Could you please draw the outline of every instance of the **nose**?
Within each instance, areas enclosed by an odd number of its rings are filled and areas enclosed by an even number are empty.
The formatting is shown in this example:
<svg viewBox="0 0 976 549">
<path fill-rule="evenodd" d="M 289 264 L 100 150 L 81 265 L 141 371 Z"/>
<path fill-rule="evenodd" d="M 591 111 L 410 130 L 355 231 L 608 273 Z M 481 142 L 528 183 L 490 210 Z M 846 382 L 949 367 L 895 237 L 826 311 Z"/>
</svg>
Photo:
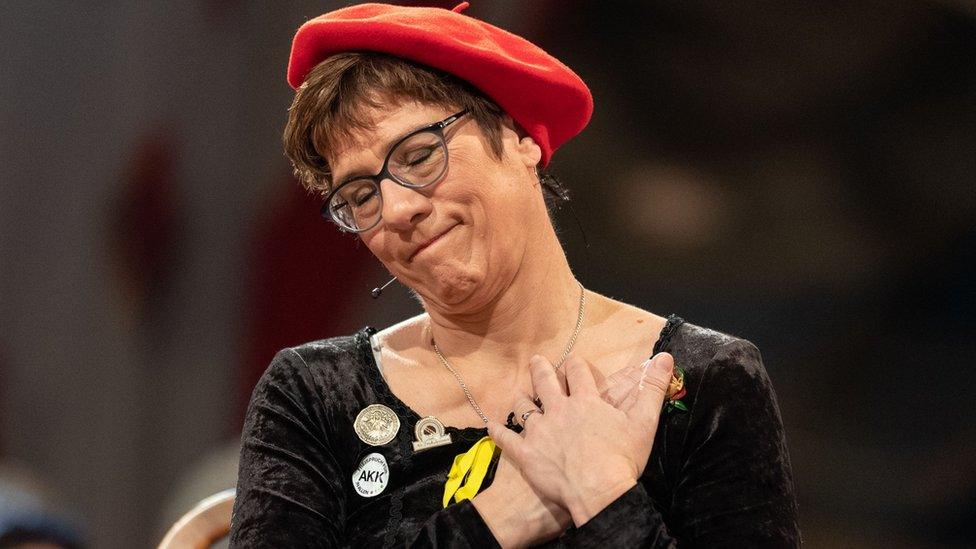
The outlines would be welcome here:
<svg viewBox="0 0 976 549">
<path fill-rule="evenodd" d="M 383 199 L 382 218 L 385 225 L 392 230 L 399 232 L 411 230 L 432 212 L 432 204 L 428 196 L 417 190 L 402 186 L 389 179 L 384 179 L 380 183 Z"/>
</svg>

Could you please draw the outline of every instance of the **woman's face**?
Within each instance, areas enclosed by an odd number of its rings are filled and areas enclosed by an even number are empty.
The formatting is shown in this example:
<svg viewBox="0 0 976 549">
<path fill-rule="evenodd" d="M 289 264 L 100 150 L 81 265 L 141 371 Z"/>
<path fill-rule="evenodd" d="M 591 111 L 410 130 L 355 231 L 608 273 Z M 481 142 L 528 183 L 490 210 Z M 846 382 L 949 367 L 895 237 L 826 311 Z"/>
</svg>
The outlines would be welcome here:
<svg viewBox="0 0 976 549">
<path fill-rule="evenodd" d="M 542 153 L 531 138 L 519 138 L 508 119 L 502 128 L 503 155 L 496 159 L 471 115 L 466 115 L 444 130 L 450 159 L 445 174 L 438 182 L 421 189 L 406 188 L 388 179 L 379 184 L 383 200 L 382 220 L 376 227 L 360 234 L 362 241 L 392 274 L 423 297 L 426 305 L 459 311 L 485 305 L 511 282 L 520 267 L 533 234 L 542 234 L 540 223 L 550 223 L 534 170 Z M 452 109 L 414 103 L 405 104 L 373 111 L 373 130 L 355 133 L 352 140 L 333 151 L 330 160 L 335 181 L 341 181 L 352 173 L 378 173 L 391 146 L 398 138 L 416 129 L 441 120 L 455 113 Z"/>
</svg>

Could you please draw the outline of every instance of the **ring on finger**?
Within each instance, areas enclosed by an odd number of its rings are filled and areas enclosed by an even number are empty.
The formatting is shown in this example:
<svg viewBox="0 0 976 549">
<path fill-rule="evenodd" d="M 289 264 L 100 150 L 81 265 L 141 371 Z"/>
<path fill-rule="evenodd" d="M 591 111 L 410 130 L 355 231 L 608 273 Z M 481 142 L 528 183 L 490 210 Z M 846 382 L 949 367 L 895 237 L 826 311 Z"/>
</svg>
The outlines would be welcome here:
<svg viewBox="0 0 976 549">
<path fill-rule="evenodd" d="M 521 417 L 522 423 L 524 425 L 529 416 L 534 413 L 538 413 L 542 414 L 543 412 L 541 410 L 537 409 L 531 409 L 522 413 L 520 417 Z"/>
</svg>

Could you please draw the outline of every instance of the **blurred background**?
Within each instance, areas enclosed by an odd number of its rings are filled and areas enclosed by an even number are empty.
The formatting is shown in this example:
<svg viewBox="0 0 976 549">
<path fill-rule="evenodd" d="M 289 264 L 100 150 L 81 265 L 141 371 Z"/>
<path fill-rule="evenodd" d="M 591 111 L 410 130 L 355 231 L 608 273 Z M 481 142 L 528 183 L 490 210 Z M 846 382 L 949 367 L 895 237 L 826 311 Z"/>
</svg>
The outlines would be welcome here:
<svg viewBox="0 0 976 549">
<path fill-rule="evenodd" d="M 572 263 L 585 286 L 641 307 L 750 339 L 760 348 L 777 390 L 795 470 L 804 537 L 811 547 L 931 547 L 976 545 L 976 105 L 976 4 L 967 0 L 872 2 L 479 0 L 466 12 L 534 40 L 575 69 L 592 88 L 597 106 L 589 129 L 556 153 L 552 166 L 575 197 L 556 217 Z M 154 545 L 173 521 L 196 501 L 234 483 L 239 428 L 251 387 L 279 347 L 354 331 L 366 324 L 382 328 L 420 310 L 402 287 L 391 286 L 377 302 L 368 294 L 386 275 L 362 246 L 318 217 L 318 204 L 299 189 L 281 152 L 280 135 L 292 93 L 284 78 L 291 37 L 301 22 L 345 3 L 308 1 L 180 0 L 168 2 L 13 2 L 0 5 L 0 460 L 0 497 L 29 492 L 33 504 L 90 547 L 125 548 Z"/>
</svg>

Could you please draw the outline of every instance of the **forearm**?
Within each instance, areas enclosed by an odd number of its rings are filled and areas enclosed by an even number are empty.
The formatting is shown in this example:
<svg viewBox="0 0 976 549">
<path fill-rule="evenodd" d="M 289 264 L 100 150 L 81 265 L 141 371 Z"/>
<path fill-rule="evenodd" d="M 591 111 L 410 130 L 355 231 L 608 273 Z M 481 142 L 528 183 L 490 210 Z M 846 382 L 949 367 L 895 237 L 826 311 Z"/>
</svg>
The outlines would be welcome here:
<svg viewBox="0 0 976 549">
<path fill-rule="evenodd" d="M 554 518 L 552 513 L 534 506 L 522 507 L 507 494 L 489 487 L 471 500 L 475 508 L 501 547 L 522 547 L 539 543 L 558 537 L 570 524 L 558 524 Z"/>
<path fill-rule="evenodd" d="M 616 482 L 604 483 L 600 486 L 572 494 L 567 500 L 566 506 L 577 528 L 583 525 L 624 494 L 634 487 L 636 481 L 631 478 L 626 478 Z"/>
<path fill-rule="evenodd" d="M 426 520 L 418 532 L 405 542 L 404 546 L 415 548 L 436 548 L 440 547 L 461 548 L 487 548 L 498 547 L 500 544 L 470 501 L 463 501 L 440 510 Z"/>
<path fill-rule="evenodd" d="M 671 548 L 676 547 L 676 541 L 670 534 L 662 516 L 656 509 L 651 499 L 641 484 L 636 483 L 577 528 L 566 533 L 561 540 L 566 547 L 628 547 Z"/>
</svg>

